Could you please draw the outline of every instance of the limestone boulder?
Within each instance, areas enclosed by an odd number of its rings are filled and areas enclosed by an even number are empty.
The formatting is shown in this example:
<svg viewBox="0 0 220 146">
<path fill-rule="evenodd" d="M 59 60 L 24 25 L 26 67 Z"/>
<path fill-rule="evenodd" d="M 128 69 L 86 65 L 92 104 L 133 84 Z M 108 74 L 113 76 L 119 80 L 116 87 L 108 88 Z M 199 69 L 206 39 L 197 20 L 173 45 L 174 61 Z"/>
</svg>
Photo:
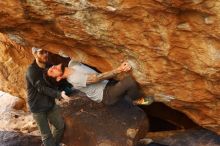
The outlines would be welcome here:
<svg viewBox="0 0 220 146">
<path fill-rule="evenodd" d="M 3 91 L 24 99 L 26 96 L 25 74 L 26 69 L 33 59 L 33 58 L 30 53 L 21 46 L 14 42 L 4 35 L 0 33 L 0 91 Z"/>
<path fill-rule="evenodd" d="M 26 109 L 24 100 L 15 96 L 13 96 L 9 94 L 4 92 L 0 92 L 0 116 L 0 131 L 11 131 L 25 133 L 25 134 L 29 133 L 36 134 L 37 127 L 35 122 L 34 121 L 30 112 L 27 112 Z"/>
<path fill-rule="evenodd" d="M 23 75 L 26 67 L 31 61 L 30 48 L 33 46 L 41 47 L 55 53 L 62 51 L 74 59 L 96 67 L 101 71 L 108 71 L 120 64 L 121 60 L 128 60 L 133 68 L 132 74 L 141 85 L 146 94 L 162 94 L 176 99 L 166 104 L 172 108 L 180 111 L 184 113 L 201 126 L 220 134 L 220 102 L 219 98 L 220 92 L 220 84 L 219 80 L 220 74 L 220 42 L 220 2 L 212 0 L 144 0 L 93 0 L 89 1 L 83 0 L 75 0 L 71 1 L 67 0 L 5 0 L 0 2 L 0 31 L 6 35 L 8 39 L 1 38 L 1 59 L 0 63 L 1 80 L 0 89 L 6 91 L 21 95 L 25 95 Z M 13 46 L 10 41 L 15 42 L 24 47 Z"/>
<path fill-rule="evenodd" d="M 192 130 L 174 131 L 169 131 L 152 133 L 148 133 L 147 135 L 148 139 L 149 137 L 153 139 L 154 142 L 161 144 L 172 146 L 184 146 L 182 145 L 191 146 L 219 146 L 220 144 L 220 136 L 215 133 L 209 131 L 205 129 L 190 129 Z"/>
<path fill-rule="evenodd" d="M 3 146 L 40 146 L 41 144 L 41 140 L 39 136 L 37 136 L 29 135 L 17 132 L 7 131 L 0 131 L 0 145 Z"/>
<path fill-rule="evenodd" d="M 64 136 L 62 141 L 69 146 L 133 146 L 140 138 L 144 137 L 148 129 L 149 125 L 148 120 L 143 110 L 133 105 L 127 101 L 120 101 L 117 105 L 113 106 L 105 106 L 101 103 L 96 103 L 90 100 L 84 96 L 74 95 L 70 103 L 58 103 L 61 107 L 63 117 L 64 117 L 66 126 L 65 127 Z M 11 109 L 8 103 L 2 101 L 5 100 L 1 97 L 2 104 L 6 105 L 4 109 L 2 105 L 0 105 L 1 116 L 0 119 L 0 145 L 9 146 L 39 146 L 39 143 L 41 143 L 40 134 L 38 130 L 30 112 L 26 112 L 17 110 L 9 110 Z M 4 96 L 11 102 L 11 98 L 8 96 Z"/>
<path fill-rule="evenodd" d="M 133 146 L 141 138 L 143 138 L 148 130 L 149 125 L 148 120 L 143 110 L 133 105 L 127 101 L 122 101 L 117 104 L 113 106 L 105 106 L 101 103 L 96 103 L 84 96 L 75 96 L 68 106 L 66 105 L 64 106 L 63 111 L 66 123 L 66 128 L 63 141 L 69 146 L 123 146 Z"/>
</svg>

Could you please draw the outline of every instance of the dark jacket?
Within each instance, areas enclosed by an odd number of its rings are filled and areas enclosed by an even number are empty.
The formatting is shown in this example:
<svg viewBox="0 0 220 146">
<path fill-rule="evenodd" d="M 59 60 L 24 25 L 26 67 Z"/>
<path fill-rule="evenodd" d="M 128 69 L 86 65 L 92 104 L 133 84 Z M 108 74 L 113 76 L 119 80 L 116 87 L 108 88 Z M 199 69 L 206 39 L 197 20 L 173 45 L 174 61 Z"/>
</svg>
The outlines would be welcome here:
<svg viewBox="0 0 220 146">
<path fill-rule="evenodd" d="M 36 62 L 35 60 L 28 68 L 26 75 L 27 88 L 28 102 L 29 107 L 31 112 L 36 113 L 40 112 L 44 112 L 48 111 L 53 108 L 53 107 L 55 104 L 55 98 L 60 98 L 61 96 L 61 95 L 60 91 L 56 90 L 56 88 L 48 85 L 43 78 L 43 73 L 44 69 L 39 67 Z"/>
</svg>

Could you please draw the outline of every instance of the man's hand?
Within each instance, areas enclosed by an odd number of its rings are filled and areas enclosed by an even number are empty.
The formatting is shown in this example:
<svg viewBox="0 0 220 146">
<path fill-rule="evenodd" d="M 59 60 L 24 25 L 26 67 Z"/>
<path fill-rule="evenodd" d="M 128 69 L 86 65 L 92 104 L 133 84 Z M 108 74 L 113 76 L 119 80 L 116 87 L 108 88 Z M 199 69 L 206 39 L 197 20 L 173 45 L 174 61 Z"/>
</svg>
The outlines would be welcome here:
<svg viewBox="0 0 220 146">
<path fill-rule="evenodd" d="M 130 64 L 127 62 L 123 62 L 116 70 L 119 72 L 117 73 L 126 72 L 127 72 L 131 70 L 132 69 Z"/>
<path fill-rule="evenodd" d="M 70 103 L 68 102 L 72 99 L 70 97 L 66 95 L 65 91 L 62 91 L 61 93 L 61 97 L 65 100 L 63 101 Z"/>
</svg>

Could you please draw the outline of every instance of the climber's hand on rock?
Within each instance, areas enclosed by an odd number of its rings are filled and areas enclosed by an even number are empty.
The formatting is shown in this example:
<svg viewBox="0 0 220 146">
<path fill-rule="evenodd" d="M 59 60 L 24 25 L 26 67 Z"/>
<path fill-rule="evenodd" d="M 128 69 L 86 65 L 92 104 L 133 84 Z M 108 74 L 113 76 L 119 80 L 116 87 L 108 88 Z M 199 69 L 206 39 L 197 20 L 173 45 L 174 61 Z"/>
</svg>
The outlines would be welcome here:
<svg viewBox="0 0 220 146">
<path fill-rule="evenodd" d="M 124 62 L 118 67 L 120 68 L 122 72 L 126 72 L 131 70 L 131 66 L 128 62 Z"/>
</svg>

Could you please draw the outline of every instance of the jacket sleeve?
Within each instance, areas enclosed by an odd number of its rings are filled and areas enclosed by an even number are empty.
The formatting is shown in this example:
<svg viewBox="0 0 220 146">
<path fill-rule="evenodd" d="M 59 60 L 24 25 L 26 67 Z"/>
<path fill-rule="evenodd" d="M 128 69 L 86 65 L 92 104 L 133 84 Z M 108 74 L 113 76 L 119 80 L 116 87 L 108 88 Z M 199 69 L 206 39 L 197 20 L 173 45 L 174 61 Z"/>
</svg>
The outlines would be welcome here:
<svg viewBox="0 0 220 146">
<path fill-rule="evenodd" d="M 32 69 L 29 69 L 26 76 L 27 80 L 29 80 L 29 81 L 32 85 L 33 86 L 36 88 L 39 93 L 46 95 L 51 97 L 60 99 L 61 97 L 61 93 L 59 91 L 52 88 L 48 86 L 47 85 L 43 79 L 38 73 L 38 72 Z"/>
</svg>

